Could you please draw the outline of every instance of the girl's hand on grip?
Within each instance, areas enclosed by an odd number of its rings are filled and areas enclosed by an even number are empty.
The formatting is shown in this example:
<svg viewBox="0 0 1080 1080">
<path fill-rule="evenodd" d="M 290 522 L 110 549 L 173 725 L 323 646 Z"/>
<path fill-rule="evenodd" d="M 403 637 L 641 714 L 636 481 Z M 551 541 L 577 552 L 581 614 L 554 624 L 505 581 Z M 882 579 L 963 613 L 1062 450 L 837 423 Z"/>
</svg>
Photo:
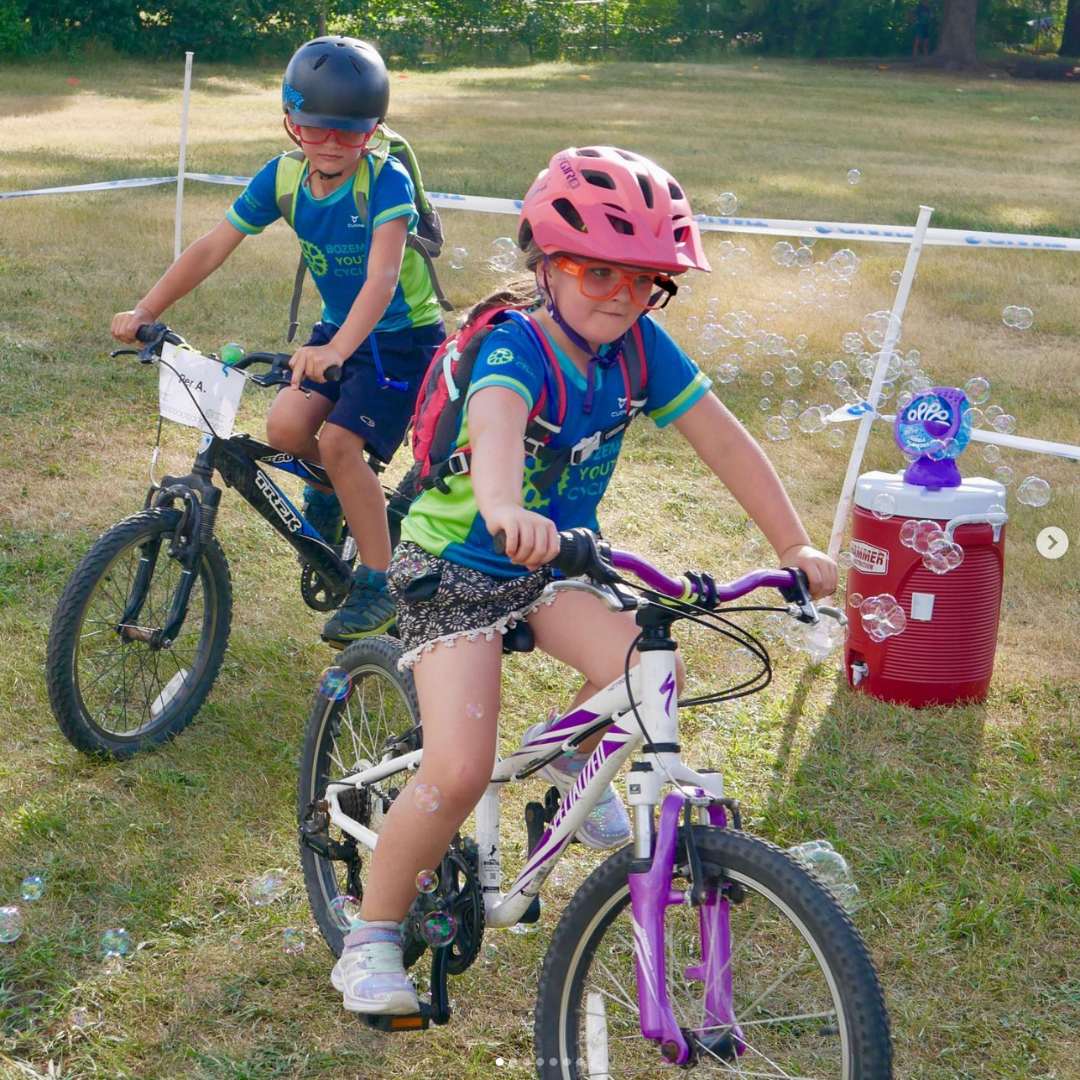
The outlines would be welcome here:
<svg viewBox="0 0 1080 1080">
<path fill-rule="evenodd" d="M 506 554 L 514 563 L 525 566 L 532 572 L 557 557 L 560 551 L 559 536 L 554 524 L 550 519 L 517 506 L 505 506 L 496 509 L 485 517 L 486 527 L 492 536 L 502 532 L 505 538 L 504 549 Z"/>
</svg>

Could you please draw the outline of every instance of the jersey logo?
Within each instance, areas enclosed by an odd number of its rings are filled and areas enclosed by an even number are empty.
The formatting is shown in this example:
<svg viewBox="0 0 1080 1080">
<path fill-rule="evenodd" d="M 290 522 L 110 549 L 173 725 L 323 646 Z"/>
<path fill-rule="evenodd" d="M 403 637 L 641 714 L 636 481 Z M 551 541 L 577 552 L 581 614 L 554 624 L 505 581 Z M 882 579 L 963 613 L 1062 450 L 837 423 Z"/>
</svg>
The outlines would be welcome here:
<svg viewBox="0 0 1080 1080">
<path fill-rule="evenodd" d="M 359 215 L 349 215 L 350 220 L 346 228 L 365 228 L 365 222 L 361 221 Z"/>
<path fill-rule="evenodd" d="M 501 347 L 492 351 L 486 359 L 487 366 L 501 366 L 512 362 L 515 358 L 514 353 L 509 349 L 505 347 Z"/>
</svg>

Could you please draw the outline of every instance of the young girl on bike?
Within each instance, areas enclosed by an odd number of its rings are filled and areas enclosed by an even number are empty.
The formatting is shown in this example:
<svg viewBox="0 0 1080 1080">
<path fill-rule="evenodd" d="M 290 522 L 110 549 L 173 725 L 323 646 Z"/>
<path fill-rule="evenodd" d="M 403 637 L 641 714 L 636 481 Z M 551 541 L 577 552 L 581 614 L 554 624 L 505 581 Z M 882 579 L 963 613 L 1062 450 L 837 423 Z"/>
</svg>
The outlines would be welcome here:
<svg viewBox="0 0 1080 1080">
<path fill-rule="evenodd" d="M 526 618 L 539 648 L 580 671 L 585 681 L 573 704 L 580 703 L 623 675 L 625 656 L 638 631 L 632 613 L 613 613 L 590 596 L 565 592 L 548 605 L 541 598 L 551 574 L 544 565 L 558 553 L 558 530 L 578 526 L 597 528 L 596 508 L 619 452 L 621 433 L 611 433 L 613 419 L 627 414 L 627 393 L 618 358 L 637 323 L 647 357 L 646 412 L 660 428 L 672 424 L 745 508 L 775 549 L 780 563 L 805 569 L 814 596 L 828 595 L 836 586 L 836 566 L 814 549 L 776 474 L 754 439 L 710 391 L 710 381 L 646 312 L 675 292 L 671 278 L 691 268 L 709 270 L 687 199 L 675 179 L 645 157 L 605 146 L 558 152 L 527 192 L 520 215 L 519 242 L 534 277 L 531 326 L 504 320 L 483 340 L 472 375 L 457 445 L 471 447 L 470 470 L 425 491 L 411 507 L 388 574 L 405 652 L 401 663 L 413 668 L 423 725 L 424 752 L 421 766 L 383 820 L 357 923 L 331 976 L 348 1010 L 371 1013 L 414 1012 L 418 998 L 403 968 L 399 925 L 415 897 L 417 872 L 438 865 L 453 835 L 485 791 L 495 760 L 503 630 Z M 584 446 L 588 436 L 603 433 L 591 455 L 571 454 L 555 484 L 537 490 L 537 460 L 527 456 L 523 435 L 547 374 L 548 350 L 533 332 L 545 338 L 567 384 L 566 419 L 552 447 Z M 628 814 L 611 789 L 577 835 L 596 849 L 622 844 L 631 836 Z M 545 774 L 564 792 L 569 789 L 599 733 L 575 755 L 565 757 Z M 410 600 L 403 592 L 417 577 L 440 582 L 428 599 Z M 497 553 L 493 537 L 505 535 L 505 555 Z"/>
<path fill-rule="evenodd" d="M 342 508 L 358 547 L 359 564 L 349 598 L 323 629 L 324 639 L 342 642 L 387 630 L 395 611 L 384 580 L 390 552 L 383 491 L 364 457 L 366 449 L 388 462 L 402 440 L 426 366 L 444 335 L 440 308 L 424 258 L 405 242 L 417 223 L 413 184 L 407 169 L 391 155 L 382 162 L 369 195 L 367 220 L 358 214 L 352 193 L 358 167 L 371 168 L 368 143 L 387 114 L 390 80 L 379 52 L 358 39 L 329 36 L 307 42 L 291 58 L 283 80 L 284 128 L 306 157 L 290 218 L 323 302 L 322 319 L 292 359 L 293 383 L 277 397 L 266 420 L 269 443 L 296 456 L 321 461 L 333 481 L 334 494 L 307 487 L 303 514 L 331 544 L 340 540 Z M 152 322 L 216 270 L 248 235 L 255 235 L 283 214 L 278 201 L 279 157 L 261 168 L 219 224 L 187 248 L 133 310 L 114 315 L 111 330 L 119 340 L 133 342 L 139 325 Z M 324 371 L 335 364 L 343 369 L 340 382 L 325 382 Z"/>
</svg>

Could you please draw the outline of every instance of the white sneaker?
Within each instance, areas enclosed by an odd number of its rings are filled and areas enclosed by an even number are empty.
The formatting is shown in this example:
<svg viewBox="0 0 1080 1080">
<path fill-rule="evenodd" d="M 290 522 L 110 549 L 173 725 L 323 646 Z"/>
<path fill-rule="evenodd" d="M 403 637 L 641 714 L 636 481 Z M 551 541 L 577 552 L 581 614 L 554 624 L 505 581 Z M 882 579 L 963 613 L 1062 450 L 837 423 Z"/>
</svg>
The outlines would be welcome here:
<svg viewBox="0 0 1080 1080">
<path fill-rule="evenodd" d="M 365 940 L 346 948 L 332 969 L 331 980 L 333 987 L 343 994 L 343 1006 L 348 1011 L 373 1014 L 413 1014 L 420 1011 L 416 990 L 404 970 L 400 934 L 397 930 L 374 926 L 362 928 L 358 933 L 365 934 Z"/>
<path fill-rule="evenodd" d="M 602 850 L 620 846 L 630 840 L 632 832 L 629 816 L 619 796 L 610 783 L 606 790 L 588 814 L 585 821 L 575 834 L 578 840 L 590 848 Z M 553 783 L 563 796 L 573 787 L 588 755 L 564 754 L 537 774 Z M 529 729 L 526 735 L 526 742 L 547 729 L 547 724 L 542 722 Z"/>
</svg>

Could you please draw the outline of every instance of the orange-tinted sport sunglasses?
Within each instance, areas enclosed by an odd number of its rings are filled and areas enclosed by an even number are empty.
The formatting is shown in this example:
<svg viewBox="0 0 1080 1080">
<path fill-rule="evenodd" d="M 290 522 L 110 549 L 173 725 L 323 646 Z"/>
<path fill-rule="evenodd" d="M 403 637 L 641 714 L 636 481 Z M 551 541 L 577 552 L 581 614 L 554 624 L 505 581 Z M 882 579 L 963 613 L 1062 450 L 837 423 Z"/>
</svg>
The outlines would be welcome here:
<svg viewBox="0 0 1080 1080">
<path fill-rule="evenodd" d="M 577 278 L 580 293 L 590 299 L 600 301 L 612 299 L 625 287 L 633 303 L 648 309 L 663 308 L 677 292 L 677 286 L 670 276 L 653 271 L 643 270 L 630 271 L 607 263 L 589 260 L 579 260 L 566 256 L 557 256 L 552 261 L 557 268 L 568 274 Z"/>
</svg>

